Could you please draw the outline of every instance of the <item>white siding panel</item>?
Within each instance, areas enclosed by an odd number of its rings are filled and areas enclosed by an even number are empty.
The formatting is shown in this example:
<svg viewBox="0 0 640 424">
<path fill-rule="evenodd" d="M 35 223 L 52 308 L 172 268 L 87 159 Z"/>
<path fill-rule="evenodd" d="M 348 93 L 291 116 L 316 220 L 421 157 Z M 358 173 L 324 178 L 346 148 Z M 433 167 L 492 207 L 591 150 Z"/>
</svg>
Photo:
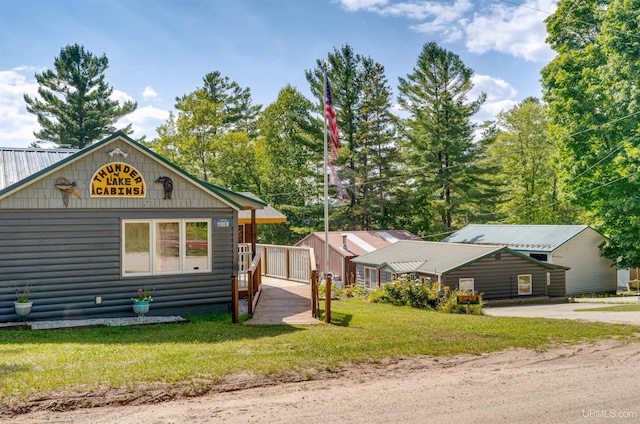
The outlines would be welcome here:
<svg viewBox="0 0 640 424">
<path fill-rule="evenodd" d="M 612 266 L 612 261 L 601 256 L 601 252 L 598 246 L 604 241 L 604 237 L 591 228 L 588 228 L 553 252 L 550 262 L 572 268 L 566 272 L 566 295 L 572 295 L 612 291 L 616 291 L 616 268 Z"/>
</svg>

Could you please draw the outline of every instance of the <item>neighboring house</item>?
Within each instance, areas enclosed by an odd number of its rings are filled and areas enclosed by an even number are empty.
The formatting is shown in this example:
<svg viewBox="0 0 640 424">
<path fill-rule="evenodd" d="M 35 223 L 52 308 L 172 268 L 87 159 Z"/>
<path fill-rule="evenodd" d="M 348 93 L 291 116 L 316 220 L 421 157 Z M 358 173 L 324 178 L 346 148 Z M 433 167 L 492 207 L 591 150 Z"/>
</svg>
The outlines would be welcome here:
<svg viewBox="0 0 640 424">
<path fill-rule="evenodd" d="M 429 279 L 440 282 L 442 287 L 448 286 L 452 289 L 464 289 L 483 294 L 484 300 L 527 299 L 545 297 L 564 297 L 564 291 L 566 267 L 541 262 L 504 246 L 483 246 L 466 244 L 417 241 L 401 241 L 351 260 L 357 265 L 357 283 L 370 289 L 391 281 L 397 277 L 405 274 L 417 279 Z"/>
<path fill-rule="evenodd" d="M 512 249 L 542 261 L 554 264 L 559 264 L 571 268 L 566 277 L 566 292 L 568 296 L 589 293 L 603 293 L 616 291 L 616 269 L 612 261 L 602 256 L 599 245 L 607 239 L 587 225 L 488 225 L 469 225 L 456 232 L 442 241 L 446 242 L 467 243 L 483 245 L 506 245 Z"/>
<path fill-rule="evenodd" d="M 353 258 L 376 250 L 402 240 L 421 240 L 416 236 L 408 231 L 400 230 L 373 230 L 371 231 L 332 231 L 328 233 L 329 243 L 329 271 L 334 274 L 334 280 L 339 287 L 355 283 L 356 271 L 355 265 L 351 262 Z M 325 263 L 325 232 L 315 232 L 298 241 L 295 245 L 313 247 L 316 258 L 317 269 L 320 273 L 324 273 Z"/>
<path fill-rule="evenodd" d="M 260 200 L 198 180 L 121 132 L 117 133 L 80 151 L 32 149 L 0 149 L 0 322 L 18 321 L 13 309 L 14 287 L 29 288 L 34 305 L 28 319 L 54 319 L 105 316 L 133 316 L 131 298 L 144 286 L 152 287 L 154 300 L 149 314 L 182 314 L 228 310 L 231 299 L 231 277 L 238 270 L 238 229 L 239 211 L 264 208 L 266 204 Z"/>
</svg>

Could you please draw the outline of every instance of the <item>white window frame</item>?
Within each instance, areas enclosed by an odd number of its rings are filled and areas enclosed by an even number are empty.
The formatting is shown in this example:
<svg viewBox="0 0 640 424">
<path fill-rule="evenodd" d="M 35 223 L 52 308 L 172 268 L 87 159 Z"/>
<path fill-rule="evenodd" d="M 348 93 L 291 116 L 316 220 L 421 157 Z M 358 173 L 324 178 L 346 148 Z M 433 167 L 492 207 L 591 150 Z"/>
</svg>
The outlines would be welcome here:
<svg viewBox="0 0 640 424">
<path fill-rule="evenodd" d="M 365 288 L 370 289 L 378 287 L 379 283 L 378 278 L 378 270 L 375 268 L 368 267 L 364 267 L 364 282 Z M 371 283 L 372 282 L 371 275 L 375 275 L 375 286 L 372 286 Z"/>
<path fill-rule="evenodd" d="M 551 272 L 547 271 L 546 274 L 546 280 L 547 286 L 550 286 L 551 284 Z"/>
<path fill-rule="evenodd" d="M 473 293 L 475 293 L 475 283 L 474 278 L 459 278 L 458 287 L 459 290 L 469 290 Z M 464 283 L 465 287 L 462 287 Z"/>
<path fill-rule="evenodd" d="M 532 293 L 532 287 L 533 283 L 532 274 L 521 274 L 523 275 L 518 275 L 518 281 L 517 279 L 518 289 L 518 295 L 531 295 Z M 528 284 L 529 290 L 528 292 L 524 292 L 521 290 L 521 286 L 526 285 L 526 284 L 521 283 L 521 277 L 528 277 Z"/>
<path fill-rule="evenodd" d="M 126 278 L 154 275 L 171 275 L 201 273 L 211 272 L 213 263 L 212 258 L 213 249 L 212 240 L 212 220 L 205 218 L 189 218 L 185 219 L 121 219 L 121 276 Z M 149 225 L 150 229 L 150 238 L 149 242 L 150 250 L 150 262 L 149 266 L 150 272 L 126 273 L 125 268 L 126 255 L 125 248 L 125 242 L 126 238 L 125 229 L 128 223 L 145 223 Z M 179 227 L 179 270 L 160 271 L 157 269 L 156 258 L 156 224 L 161 223 L 172 223 L 170 222 L 178 223 Z M 186 224 L 196 222 L 202 222 L 207 223 L 207 267 L 199 269 L 186 269 Z"/>
</svg>

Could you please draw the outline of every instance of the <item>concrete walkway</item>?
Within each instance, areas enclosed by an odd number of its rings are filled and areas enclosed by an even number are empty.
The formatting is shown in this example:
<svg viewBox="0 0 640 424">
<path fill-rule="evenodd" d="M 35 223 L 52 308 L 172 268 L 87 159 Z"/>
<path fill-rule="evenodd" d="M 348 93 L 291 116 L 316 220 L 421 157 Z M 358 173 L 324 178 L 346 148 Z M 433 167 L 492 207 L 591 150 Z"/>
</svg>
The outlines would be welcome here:
<svg viewBox="0 0 640 424">
<path fill-rule="evenodd" d="M 640 311 L 618 312 L 599 312 L 595 311 L 581 312 L 580 309 L 586 309 L 608 307 L 624 304 L 640 304 L 638 297 L 625 297 L 623 298 L 585 298 L 575 299 L 577 303 L 545 304 L 528 305 L 520 306 L 494 307 L 488 307 L 484 309 L 485 314 L 492 316 L 537 318 L 570 319 L 577 320 L 640 325 Z"/>
<path fill-rule="evenodd" d="M 312 317 L 311 306 L 311 292 L 309 284 L 294 282 L 286 280 L 262 276 L 262 291 L 256 309 L 252 318 L 244 322 L 244 324 L 253 325 L 280 325 L 319 324 L 320 321 Z"/>
</svg>

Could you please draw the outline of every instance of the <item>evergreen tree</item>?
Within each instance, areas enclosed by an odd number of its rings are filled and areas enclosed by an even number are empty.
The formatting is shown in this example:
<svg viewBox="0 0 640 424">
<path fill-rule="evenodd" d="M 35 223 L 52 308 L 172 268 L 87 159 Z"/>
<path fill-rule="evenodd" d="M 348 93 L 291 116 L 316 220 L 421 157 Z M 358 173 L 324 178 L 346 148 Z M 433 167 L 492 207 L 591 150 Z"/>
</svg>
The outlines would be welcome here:
<svg viewBox="0 0 640 424">
<path fill-rule="evenodd" d="M 330 219 L 335 228 L 368 230 L 382 228 L 390 223 L 386 210 L 392 191 L 389 186 L 394 183 L 391 179 L 395 168 L 395 121 L 391 111 L 391 91 L 384 73 L 384 67 L 370 58 L 356 54 L 348 44 L 328 55 L 327 75 L 331 85 L 334 107 L 336 111 L 341 140 L 341 147 L 337 164 L 342 181 L 350 195 L 350 203 L 348 207 L 334 210 Z M 305 72 L 312 91 L 321 105 L 324 93 L 323 72 L 324 61 L 318 60 L 314 69 Z"/>
<path fill-rule="evenodd" d="M 115 123 L 121 118 L 137 109 L 137 102 L 127 101 L 120 105 L 118 101 L 110 99 L 113 89 L 105 81 L 104 73 L 108 67 L 107 55 L 97 57 L 77 44 L 62 47 L 59 57 L 54 60 L 54 70 L 50 69 L 34 76 L 39 85 L 38 92 L 40 99 L 24 95 L 27 110 L 37 116 L 38 122 L 42 129 L 34 133 L 38 140 L 55 143 L 58 147 L 80 149 L 116 131 Z M 130 124 L 121 130 L 127 133 L 132 133 Z"/>
<path fill-rule="evenodd" d="M 412 73 L 405 78 L 399 78 L 399 105 L 411 115 L 406 121 L 405 140 L 403 146 L 403 152 L 413 184 L 409 186 L 410 194 L 405 197 L 411 198 L 414 209 L 423 213 L 426 220 L 432 216 L 427 212 L 430 208 L 439 222 L 434 229 L 448 231 L 463 222 L 462 211 L 486 199 L 486 193 L 479 189 L 486 185 L 486 172 L 476 163 L 483 153 L 484 146 L 472 142 L 476 126 L 469 120 L 479 109 L 485 98 L 484 92 L 477 100 L 470 101 L 466 98 L 473 85 L 471 79 L 473 71 L 464 65 L 457 55 L 439 47 L 435 42 L 425 44 Z M 427 222 L 422 221 L 422 227 L 412 229 L 419 232 L 431 231 Z"/>
<path fill-rule="evenodd" d="M 231 81 L 228 76 L 223 77 L 219 71 L 214 71 L 207 74 L 203 79 L 204 83 L 202 89 L 207 95 L 208 99 L 213 103 L 222 105 L 216 112 L 216 119 L 220 124 L 212 129 L 214 135 L 237 131 L 243 131 L 247 133 L 251 139 L 257 135 L 257 120 L 261 110 L 262 106 L 252 104 L 250 89 L 240 87 L 235 81 Z M 176 108 L 180 110 L 180 106 L 189 95 L 186 95 L 176 98 Z"/>
<path fill-rule="evenodd" d="M 357 110 L 358 126 L 355 136 L 354 151 L 350 153 L 355 157 L 352 163 L 357 164 L 352 171 L 354 184 L 352 192 L 356 200 L 352 213 L 359 229 L 366 230 L 390 228 L 391 222 L 388 216 L 387 205 L 394 190 L 394 178 L 398 172 L 398 149 L 396 143 L 396 117 L 391 112 L 391 89 L 385 76 L 383 66 L 369 58 L 362 58 L 362 65 L 359 74 L 361 92 Z"/>
</svg>

